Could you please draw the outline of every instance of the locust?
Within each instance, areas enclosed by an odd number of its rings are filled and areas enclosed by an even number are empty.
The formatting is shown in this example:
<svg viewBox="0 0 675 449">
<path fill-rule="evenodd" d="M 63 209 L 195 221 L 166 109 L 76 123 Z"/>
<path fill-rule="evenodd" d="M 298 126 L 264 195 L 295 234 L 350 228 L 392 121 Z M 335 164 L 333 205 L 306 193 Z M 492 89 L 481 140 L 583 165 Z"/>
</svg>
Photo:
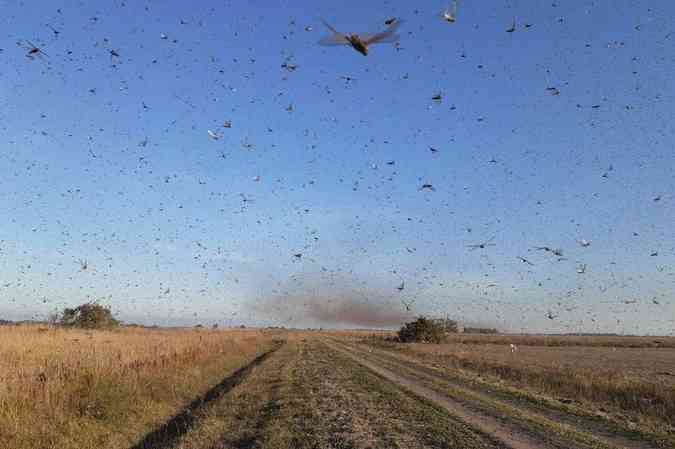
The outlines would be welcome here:
<svg viewBox="0 0 675 449">
<path fill-rule="evenodd" d="M 391 23 L 385 31 L 373 34 L 359 33 L 346 34 L 338 31 L 324 20 L 322 20 L 323 24 L 331 31 L 332 35 L 325 37 L 319 41 L 319 44 L 325 46 L 333 46 L 348 45 L 366 57 L 369 51 L 369 46 L 373 44 L 384 43 L 394 43 L 398 41 L 400 37 L 396 32 L 402 22 L 397 19 L 391 22 Z"/>
<path fill-rule="evenodd" d="M 522 262 L 527 264 L 531 266 L 534 266 L 534 263 L 533 263 L 527 259 L 521 256 L 517 256 L 517 260 L 518 259 Z"/>
<path fill-rule="evenodd" d="M 402 299 L 401 300 L 401 301 L 407 311 L 412 311 L 412 305 L 413 305 L 415 301 L 414 300 L 406 301 Z"/>
<path fill-rule="evenodd" d="M 491 246 L 496 246 L 496 244 L 490 242 L 495 239 L 494 235 L 493 237 L 486 241 L 481 243 L 475 244 L 465 245 L 471 250 L 480 249 L 484 249 Z"/>
<path fill-rule="evenodd" d="M 26 57 L 32 60 L 37 57 L 44 56 L 48 56 L 42 49 L 36 46 L 30 41 L 26 40 L 25 42 L 17 42 L 17 44 L 27 50 Z"/>
<path fill-rule="evenodd" d="M 452 23 L 456 22 L 457 18 L 457 1 L 453 1 L 452 9 L 446 9 L 442 15 L 444 20 L 448 21 L 446 22 Z"/>
</svg>

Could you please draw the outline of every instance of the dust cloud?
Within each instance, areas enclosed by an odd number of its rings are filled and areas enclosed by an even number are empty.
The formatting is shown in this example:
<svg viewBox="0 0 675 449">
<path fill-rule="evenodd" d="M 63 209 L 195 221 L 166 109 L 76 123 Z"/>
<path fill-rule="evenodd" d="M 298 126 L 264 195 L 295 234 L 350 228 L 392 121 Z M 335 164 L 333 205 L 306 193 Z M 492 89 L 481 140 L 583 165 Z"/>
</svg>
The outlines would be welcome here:
<svg viewBox="0 0 675 449">
<path fill-rule="evenodd" d="M 309 327 L 370 328 L 397 328 L 407 321 L 415 317 L 415 313 L 407 311 L 395 294 L 372 288 L 359 288 L 357 283 L 342 282 L 314 286 L 311 281 L 301 286 L 297 286 L 290 291 L 285 291 L 252 304 L 252 314 L 271 323 L 287 326 Z"/>
<path fill-rule="evenodd" d="M 262 301 L 253 305 L 255 314 L 258 318 L 268 320 L 274 323 L 286 326 L 317 327 L 337 327 L 392 328 L 400 326 L 406 321 L 414 317 L 412 313 L 406 311 L 398 304 L 392 300 L 380 297 L 368 296 L 328 295 L 305 295 L 280 296 L 266 301 Z"/>
<path fill-rule="evenodd" d="M 411 316 L 401 309 L 399 305 L 384 304 L 380 301 L 372 302 L 363 299 L 351 298 L 344 298 L 323 300 L 319 298 L 306 303 L 306 316 L 325 324 L 352 325 L 359 327 L 388 327 L 399 326 Z"/>
</svg>

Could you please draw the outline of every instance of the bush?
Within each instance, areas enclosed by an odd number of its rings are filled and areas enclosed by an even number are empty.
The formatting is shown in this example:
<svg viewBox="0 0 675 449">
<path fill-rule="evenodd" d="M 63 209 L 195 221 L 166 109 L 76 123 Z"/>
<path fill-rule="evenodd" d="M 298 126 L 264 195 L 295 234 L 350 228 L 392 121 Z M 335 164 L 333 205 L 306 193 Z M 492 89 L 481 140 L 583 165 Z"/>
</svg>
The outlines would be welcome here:
<svg viewBox="0 0 675 449">
<path fill-rule="evenodd" d="M 443 325 L 433 320 L 423 317 L 419 317 L 414 321 L 406 323 L 402 326 L 398 333 L 398 338 L 400 342 L 408 343 L 409 342 L 442 343 L 446 338 L 446 330 Z"/>
<path fill-rule="evenodd" d="M 91 329 L 109 329 L 119 326 L 120 322 L 114 318 L 109 308 L 95 302 L 90 303 L 86 303 L 74 308 L 65 308 L 62 313 L 59 320 L 59 324 L 63 326 Z"/>
</svg>

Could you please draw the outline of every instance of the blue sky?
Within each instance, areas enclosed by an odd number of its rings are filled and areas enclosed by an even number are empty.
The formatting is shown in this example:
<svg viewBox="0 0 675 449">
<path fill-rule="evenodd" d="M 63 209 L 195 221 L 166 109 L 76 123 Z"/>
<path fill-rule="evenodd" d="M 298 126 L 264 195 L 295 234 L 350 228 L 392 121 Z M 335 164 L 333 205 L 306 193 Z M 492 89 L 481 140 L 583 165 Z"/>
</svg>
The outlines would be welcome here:
<svg viewBox="0 0 675 449">
<path fill-rule="evenodd" d="M 4 0 L 0 60 L 0 216 L 0 315 L 15 319 L 45 316 L 58 308 L 100 299 L 128 321 L 174 324 L 218 323 L 366 326 L 370 320 L 320 322 L 307 309 L 307 303 L 369 304 L 373 312 L 448 314 L 468 321 L 512 330 L 674 333 L 675 247 L 672 228 L 675 218 L 673 126 L 675 7 L 669 2 L 607 1 L 459 3 L 457 23 L 449 24 L 439 16 L 450 4 L 442 2 L 198 2 L 49 2 L 49 6 Z M 391 16 L 402 18 L 400 45 L 376 45 L 366 58 L 348 47 L 321 47 L 316 42 L 327 34 L 321 17 L 343 32 L 377 32 Z M 565 260 L 535 249 L 536 245 L 563 249 Z M 32 60 L 26 57 L 31 43 L 45 51 Z M 466 246 L 489 240 L 496 245 L 472 250 Z M 424 184 L 432 184 L 436 191 L 418 190 Z M 87 271 L 76 261 L 87 259 Z"/>
</svg>

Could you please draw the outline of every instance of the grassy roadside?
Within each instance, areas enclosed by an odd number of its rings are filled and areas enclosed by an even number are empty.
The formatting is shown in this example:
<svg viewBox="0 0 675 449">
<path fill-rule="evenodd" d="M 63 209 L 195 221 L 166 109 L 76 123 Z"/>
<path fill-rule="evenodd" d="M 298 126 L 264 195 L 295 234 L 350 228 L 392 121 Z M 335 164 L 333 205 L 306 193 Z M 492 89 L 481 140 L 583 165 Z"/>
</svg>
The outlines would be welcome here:
<svg viewBox="0 0 675 449">
<path fill-rule="evenodd" d="M 45 331 L 35 328 L 15 330 L 5 336 L 0 352 L 0 447 L 8 449 L 127 449 L 193 399 L 199 396 L 232 372 L 272 345 L 272 337 L 250 332 L 175 330 L 170 331 L 126 330 L 111 332 L 98 332 L 51 330 Z"/>
</svg>

